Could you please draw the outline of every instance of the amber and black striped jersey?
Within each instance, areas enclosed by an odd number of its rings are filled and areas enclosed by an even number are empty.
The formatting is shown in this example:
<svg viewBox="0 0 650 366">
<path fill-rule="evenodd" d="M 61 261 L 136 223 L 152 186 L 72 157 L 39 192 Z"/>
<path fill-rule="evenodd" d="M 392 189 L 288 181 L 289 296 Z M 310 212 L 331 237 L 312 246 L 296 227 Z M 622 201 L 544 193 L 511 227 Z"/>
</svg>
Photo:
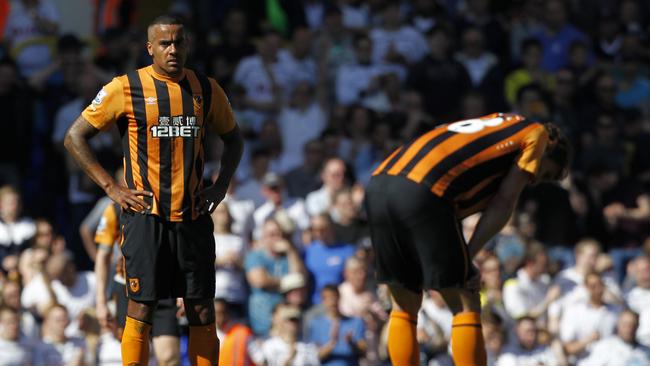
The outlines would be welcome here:
<svg viewBox="0 0 650 366">
<path fill-rule="evenodd" d="M 534 178 L 538 171 L 541 160 L 548 141 L 548 135 L 544 126 L 518 115 L 495 113 L 483 117 L 441 125 L 399 148 L 383 161 L 373 174 L 400 175 L 430 188 L 435 195 L 449 199 L 454 205 L 457 217 L 462 218 L 483 210 L 497 191 L 503 179 L 514 164 Z"/>
<path fill-rule="evenodd" d="M 102 88 L 90 105 L 82 112 L 82 116 L 97 129 L 105 130 L 116 123 L 122 138 L 124 157 L 125 180 L 128 188 L 153 192 L 150 213 L 169 221 L 184 221 L 197 219 L 196 202 L 197 194 L 202 188 L 202 178 L 204 166 L 206 133 L 208 128 L 219 134 L 226 134 L 236 126 L 230 105 L 222 89 L 215 80 L 186 69 L 179 78 L 170 78 L 156 73 L 152 65 L 115 78 Z"/>
<path fill-rule="evenodd" d="M 108 251 L 113 252 L 113 247 L 121 244 L 123 238 L 121 225 L 119 221 L 121 209 L 117 203 L 112 203 L 105 208 L 96 231 L 94 240 L 97 245 L 103 247 Z M 116 254 L 115 263 L 115 281 L 124 284 L 125 282 L 125 275 L 124 258 L 121 251 L 117 250 L 115 253 Z"/>
</svg>

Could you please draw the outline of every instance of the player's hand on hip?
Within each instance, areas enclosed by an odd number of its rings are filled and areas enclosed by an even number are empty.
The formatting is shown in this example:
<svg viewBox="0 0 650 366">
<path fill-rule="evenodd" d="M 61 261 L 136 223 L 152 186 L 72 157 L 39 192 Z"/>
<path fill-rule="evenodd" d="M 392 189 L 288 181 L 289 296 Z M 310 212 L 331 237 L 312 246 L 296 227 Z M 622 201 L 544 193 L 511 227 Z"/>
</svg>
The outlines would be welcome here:
<svg viewBox="0 0 650 366">
<path fill-rule="evenodd" d="M 214 184 L 199 192 L 198 197 L 197 209 L 200 214 L 212 213 L 215 209 L 218 204 L 224 199 L 228 187 L 220 185 Z"/>
<path fill-rule="evenodd" d="M 110 186 L 106 191 L 107 195 L 115 202 L 119 204 L 124 209 L 140 213 L 151 208 L 150 204 L 144 201 L 143 197 L 153 197 L 153 193 L 148 191 L 131 189 L 118 185 Z"/>
</svg>

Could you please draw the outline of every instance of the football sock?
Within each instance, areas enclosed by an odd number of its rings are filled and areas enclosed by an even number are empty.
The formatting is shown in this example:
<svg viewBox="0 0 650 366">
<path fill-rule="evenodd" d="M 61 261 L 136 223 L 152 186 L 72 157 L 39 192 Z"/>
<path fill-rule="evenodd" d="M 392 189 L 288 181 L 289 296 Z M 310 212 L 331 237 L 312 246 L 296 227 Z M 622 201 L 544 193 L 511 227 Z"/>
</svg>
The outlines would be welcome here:
<svg viewBox="0 0 650 366">
<path fill-rule="evenodd" d="M 417 319 L 413 319 L 407 312 L 394 310 L 390 314 L 390 320 L 388 332 L 388 352 L 393 366 L 419 366 L 419 348 L 416 333 L 416 325 Z"/>
<path fill-rule="evenodd" d="M 219 356 L 219 341 L 217 337 L 215 324 L 208 324 L 210 325 L 190 326 L 189 345 L 189 354 L 191 366 L 210 366 L 217 365 Z"/>
<path fill-rule="evenodd" d="M 144 366 L 148 365 L 149 357 L 149 336 L 151 325 L 133 318 L 127 316 L 121 342 L 122 362 L 123 366 Z"/>
<path fill-rule="evenodd" d="M 480 313 L 474 312 L 463 312 L 455 315 L 453 319 L 452 326 L 451 340 L 452 356 L 454 361 L 457 366 L 485 366 L 487 362 L 487 358 L 482 334 Z"/>
</svg>

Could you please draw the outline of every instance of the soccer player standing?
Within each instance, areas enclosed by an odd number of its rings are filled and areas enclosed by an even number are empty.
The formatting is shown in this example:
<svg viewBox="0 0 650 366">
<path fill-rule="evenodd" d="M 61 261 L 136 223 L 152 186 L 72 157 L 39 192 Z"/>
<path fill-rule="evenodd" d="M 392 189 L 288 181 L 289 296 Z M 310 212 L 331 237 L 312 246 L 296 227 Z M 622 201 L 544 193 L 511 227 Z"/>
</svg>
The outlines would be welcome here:
<svg viewBox="0 0 650 366">
<path fill-rule="evenodd" d="M 224 197 L 230 180 L 239 163 L 243 149 L 243 141 L 225 94 L 216 81 L 183 67 L 188 51 L 188 42 L 182 23 L 176 18 L 161 15 L 148 26 L 147 50 L 153 61 L 152 65 L 115 78 L 103 88 L 66 133 L 65 147 L 89 176 L 122 208 L 122 249 L 126 264 L 126 278 L 129 301 L 122 343 L 123 365 L 146 365 L 149 355 L 149 333 L 155 308 L 159 299 L 182 297 L 190 327 L 189 354 L 192 365 L 217 365 L 219 342 L 216 336 L 213 301 L 215 288 L 214 265 L 215 255 L 212 222 L 208 214 Z M 100 165 L 88 146 L 88 139 L 113 125 L 117 125 L 122 138 L 126 187 L 119 185 Z M 225 145 L 218 179 L 208 187 L 202 187 L 202 177 L 206 154 L 204 148 L 208 130 L 219 134 Z"/>
<path fill-rule="evenodd" d="M 455 364 L 465 366 L 486 365 L 486 355 L 481 331 L 480 306 L 476 273 L 471 264 L 471 258 L 506 224 L 524 187 L 537 181 L 562 179 L 567 174 L 570 157 L 569 142 L 555 125 L 535 122 L 518 115 L 495 113 L 484 117 L 441 125 L 396 150 L 376 169 L 367 188 L 366 203 L 373 245 L 376 251 L 378 281 L 388 284 L 392 297 L 393 309 L 390 315 L 388 347 L 392 364 L 396 366 L 419 366 L 419 354 L 416 333 L 417 314 L 422 301 L 422 289 L 438 290 L 454 315 L 451 338 L 452 354 Z M 468 244 L 463 239 L 458 221 L 477 212 L 483 213 Z"/>
</svg>

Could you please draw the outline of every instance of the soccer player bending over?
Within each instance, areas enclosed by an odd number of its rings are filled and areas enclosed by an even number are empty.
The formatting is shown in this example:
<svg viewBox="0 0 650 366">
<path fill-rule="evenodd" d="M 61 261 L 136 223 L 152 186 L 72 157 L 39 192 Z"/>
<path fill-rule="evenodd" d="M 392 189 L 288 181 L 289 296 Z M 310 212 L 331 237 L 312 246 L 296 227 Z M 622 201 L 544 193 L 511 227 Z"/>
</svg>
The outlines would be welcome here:
<svg viewBox="0 0 650 366">
<path fill-rule="evenodd" d="M 376 254 L 378 280 L 388 284 L 392 297 L 393 310 L 390 315 L 388 349 L 392 364 L 396 366 L 419 366 L 419 354 L 416 332 L 417 313 L 421 305 L 423 290 L 431 289 L 439 291 L 454 315 L 451 336 L 452 356 L 457 366 L 486 365 L 486 355 L 481 331 L 478 275 L 471 263 L 473 257 L 507 222 L 524 187 L 542 181 L 560 180 L 567 175 L 571 152 L 568 141 L 556 125 L 539 123 L 514 114 L 495 113 L 479 118 L 441 125 L 397 149 L 375 170 L 367 189 L 365 202 L 370 225 L 372 241 Z M 476 212 L 483 214 L 468 244 L 463 239 L 459 225 L 460 220 Z"/>
</svg>

